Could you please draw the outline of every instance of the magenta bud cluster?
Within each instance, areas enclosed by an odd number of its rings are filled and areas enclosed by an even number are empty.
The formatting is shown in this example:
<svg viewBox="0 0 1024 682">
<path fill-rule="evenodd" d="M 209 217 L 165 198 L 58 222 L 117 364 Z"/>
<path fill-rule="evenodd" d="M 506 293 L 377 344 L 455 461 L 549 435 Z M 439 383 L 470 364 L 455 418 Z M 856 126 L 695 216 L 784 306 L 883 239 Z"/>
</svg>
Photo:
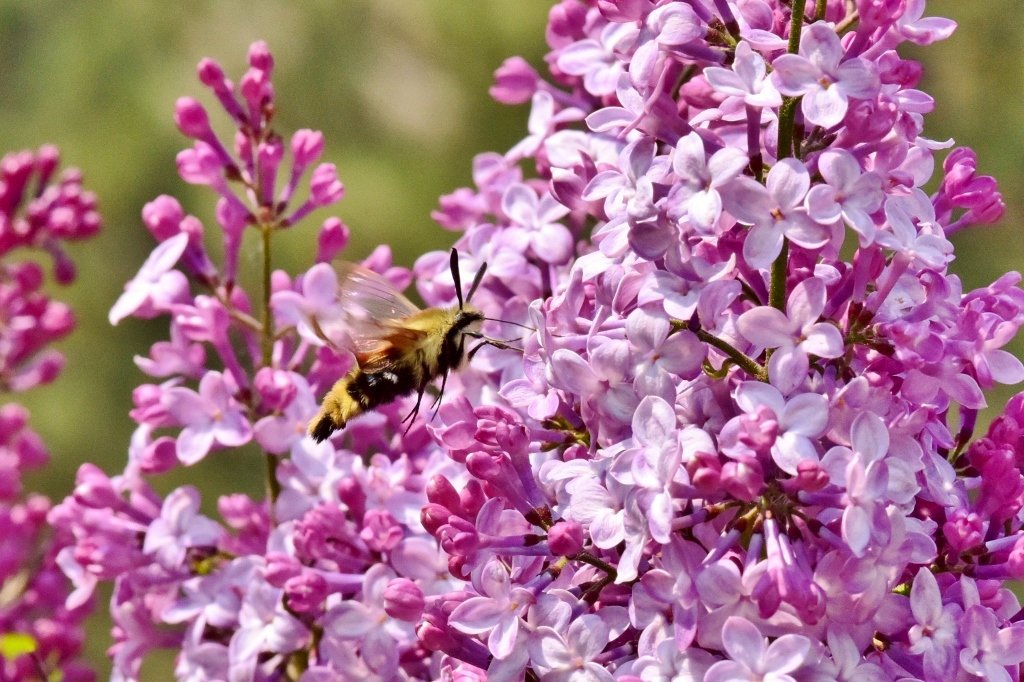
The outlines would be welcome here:
<svg viewBox="0 0 1024 682">
<path fill-rule="evenodd" d="M 75 169 L 59 171 L 60 157 L 57 148 L 46 144 L 38 150 L 9 153 L 0 158 L 0 388 L 7 398 L 56 379 L 66 363 L 63 354 L 51 346 L 71 333 L 76 323 L 69 305 L 52 298 L 46 270 L 39 263 L 38 254 L 45 253 L 52 263 L 52 281 L 65 286 L 75 281 L 76 269 L 67 251 L 68 242 L 88 239 L 102 227 L 95 195 L 83 187 L 81 173 Z M 63 567 L 71 537 L 62 530 L 52 530 L 47 521 L 52 501 L 27 489 L 23 476 L 48 464 L 51 456 L 41 437 L 29 426 L 29 412 L 16 401 L 0 406 L 0 586 L 0 645 L 4 652 L 0 665 L 1 679 L 41 679 L 41 675 L 76 682 L 92 682 L 96 675 L 82 659 L 85 620 L 94 607 L 91 598 L 77 599 Z"/>
</svg>

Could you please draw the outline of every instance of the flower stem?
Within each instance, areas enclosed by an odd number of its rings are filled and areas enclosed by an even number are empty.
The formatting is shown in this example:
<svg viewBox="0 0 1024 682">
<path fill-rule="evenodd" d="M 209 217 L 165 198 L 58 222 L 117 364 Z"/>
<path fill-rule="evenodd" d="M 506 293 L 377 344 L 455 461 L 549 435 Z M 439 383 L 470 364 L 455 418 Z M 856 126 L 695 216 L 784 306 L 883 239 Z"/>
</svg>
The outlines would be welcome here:
<svg viewBox="0 0 1024 682">
<path fill-rule="evenodd" d="M 742 369 L 759 381 L 767 381 L 767 371 L 753 359 L 739 351 L 731 345 L 708 332 L 702 329 L 696 329 L 695 333 L 700 340 L 722 351 Z"/>
<path fill-rule="evenodd" d="M 604 572 L 613 582 L 617 576 L 617 572 L 614 566 L 611 565 L 591 554 L 586 552 L 580 552 L 572 558 L 593 566 Z"/>
<path fill-rule="evenodd" d="M 780 254 L 772 264 L 769 297 L 769 305 L 777 309 L 784 311 L 787 294 L 786 288 L 788 272 L 789 240 L 784 238 Z"/>
<path fill-rule="evenodd" d="M 796 109 L 800 101 L 800 98 L 785 98 L 779 113 L 779 128 L 777 144 L 779 160 L 793 156 L 798 156 L 794 143 Z M 787 297 L 786 282 L 788 271 L 789 241 L 784 238 L 782 248 L 778 256 L 772 264 L 769 297 L 769 305 L 783 311 Z M 791 25 L 787 51 L 791 54 L 798 53 L 803 22 L 806 0 L 794 0 L 792 4 Z"/>
<path fill-rule="evenodd" d="M 261 366 L 270 367 L 275 333 L 273 327 L 270 303 L 271 293 L 271 277 L 272 271 L 271 242 L 273 227 L 268 224 L 260 224 L 263 261 L 262 266 L 262 282 L 263 288 L 261 306 L 261 343 L 262 349 Z M 281 491 L 280 484 L 276 476 L 278 457 L 268 451 L 265 455 L 266 467 L 266 483 L 269 502 L 272 508 Z"/>
<path fill-rule="evenodd" d="M 269 225 L 264 224 L 260 226 L 263 259 L 262 268 L 262 299 L 261 314 L 262 334 L 261 338 L 262 346 L 262 355 L 261 362 L 262 366 L 269 366 L 271 362 L 274 333 L 270 307 L 272 266 L 271 255 L 271 237 L 274 229 Z"/>
<path fill-rule="evenodd" d="M 793 0 L 791 12 L 791 25 L 788 46 L 788 52 L 795 55 L 799 49 L 800 36 L 804 19 L 806 0 Z"/>
</svg>

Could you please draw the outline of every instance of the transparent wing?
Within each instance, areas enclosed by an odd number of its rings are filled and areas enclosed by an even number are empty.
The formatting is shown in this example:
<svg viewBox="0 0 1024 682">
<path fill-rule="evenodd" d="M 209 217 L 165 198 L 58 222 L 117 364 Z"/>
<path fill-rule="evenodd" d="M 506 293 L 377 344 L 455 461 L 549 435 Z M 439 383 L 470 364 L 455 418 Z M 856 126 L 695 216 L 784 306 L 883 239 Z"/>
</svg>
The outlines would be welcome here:
<svg viewBox="0 0 1024 682">
<path fill-rule="evenodd" d="M 403 295 L 384 277 L 362 266 L 350 262 L 340 261 L 333 264 L 338 276 L 337 303 L 328 311 L 322 311 L 314 317 L 314 328 L 320 337 L 334 348 L 346 348 L 354 352 L 358 359 L 381 355 L 393 342 L 389 340 L 401 326 L 402 321 L 420 310 Z"/>
<path fill-rule="evenodd" d="M 339 285 L 338 297 L 343 307 L 356 311 L 362 311 L 364 317 L 374 318 L 383 321 L 392 321 L 405 319 L 420 309 L 403 295 L 384 277 L 362 266 L 349 262 L 339 262 L 334 265 L 338 275 Z"/>
</svg>

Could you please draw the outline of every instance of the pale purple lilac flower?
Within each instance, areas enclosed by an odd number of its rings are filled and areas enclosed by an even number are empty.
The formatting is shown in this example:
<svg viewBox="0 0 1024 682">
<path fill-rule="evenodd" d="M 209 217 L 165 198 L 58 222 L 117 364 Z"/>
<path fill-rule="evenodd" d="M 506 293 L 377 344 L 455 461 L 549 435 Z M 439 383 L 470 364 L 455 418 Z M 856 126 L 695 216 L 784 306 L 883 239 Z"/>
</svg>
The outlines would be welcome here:
<svg viewBox="0 0 1024 682">
<path fill-rule="evenodd" d="M 839 124 L 847 112 L 850 98 L 867 99 L 874 96 L 879 85 L 877 76 L 871 63 L 857 57 L 844 59 L 843 47 L 833 28 L 822 22 L 817 22 L 806 27 L 801 34 L 799 54 L 783 54 L 772 61 L 773 79 L 781 94 L 802 98 L 801 110 L 811 124 L 829 127 Z"/>
<path fill-rule="evenodd" d="M 920 69 L 895 51 L 909 37 L 924 43 L 944 36 L 949 24 L 923 20 L 923 4 L 891 2 L 825 3 L 822 16 L 800 30 L 799 54 L 786 54 L 793 2 L 560 1 L 552 9 L 548 28 L 550 79 L 516 60 L 501 67 L 495 97 L 533 104 L 532 121 L 510 153 L 482 153 L 473 160 L 473 185 L 443 197 L 434 219 L 455 234 L 462 282 L 489 265 L 472 302 L 488 316 L 527 327 L 487 322 L 486 333 L 511 338 L 516 350 L 486 349 L 447 379 L 440 407 L 406 423 L 411 397 L 362 414 L 326 443 L 314 444 L 301 430 L 324 392 L 351 367 L 345 318 L 333 318 L 338 279 L 327 263 L 348 241 L 338 219 L 324 221 L 304 272 L 264 272 L 270 290 L 246 291 L 234 273 L 244 230 L 306 229 L 306 212 L 344 194 L 321 135 L 301 130 L 288 146 L 270 127 L 272 58 L 258 43 L 237 89 L 215 62 L 204 60 L 199 75 L 240 131 L 232 144 L 221 142 L 195 101 L 179 102 L 177 124 L 196 142 L 180 158 L 183 175 L 212 189 L 226 262 L 214 263 L 201 244 L 202 225 L 166 198 L 148 208 L 146 226 L 163 244 L 185 231 L 189 245 L 145 281 L 135 316 L 169 312 L 169 340 L 141 364 L 164 383 L 137 388 L 132 416 L 139 424 L 124 475 L 108 478 L 84 467 L 78 492 L 50 514 L 71 541 L 60 557 L 81 601 L 103 580 L 115 582 L 116 667 L 130 677 L 154 646 L 178 651 L 177 674 L 277 679 L 301 665 L 304 679 L 667 679 L 886 680 L 1020 677 L 1020 604 L 1005 584 L 1023 576 L 1024 400 L 1014 398 L 984 438 L 973 435 L 987 388 L 1021 379 L 1023 367 L 1003 350 L 1024 321 L 1024 300 L 1016 274 L 969 293 L 952 272 L 950 233 L 1000 216 L 1003 200 L 967 150 L 949 153 L 934 197 L 924 192 L 943 145 L 923 137 L 923 117 L 935 104 L 916 87 Z M 266 471 L 267 497 L 226 496 L 204 523 L 191 492 L 170 492 L 174 514 L 147 481 L 151 474 L 203 458 L 213 448 L 255 459 L 245 470 Z M 402 289 L 414 278 L 427 305 L 450 305 L 457 299 L 447 251 L 423 254 L 410 274 L 381 246 L 363 264 Z M 166 271 L 188 277 L 188 288 L 159 285 Z M 804 102 L 791 119 L 775 90 Z"/>
<path fill-rule="evenodd" d="M 788 239 L 801 246 L 812 249 L 824 246 L 828 240 L 828 232 L 808 215 L 803 203 L 810 186 L 809 172 L 803 164 L 793 159 L 783 159 L 768 172 L 765 186 L 746 176 L 741 176 L 724 188 L 724 207 L 740 222 L 751 226 L 750 233 L 743 243 L 743 257 L 752 267 L 765 268 L 781 253 L 784 239 Z"/>
</svg>

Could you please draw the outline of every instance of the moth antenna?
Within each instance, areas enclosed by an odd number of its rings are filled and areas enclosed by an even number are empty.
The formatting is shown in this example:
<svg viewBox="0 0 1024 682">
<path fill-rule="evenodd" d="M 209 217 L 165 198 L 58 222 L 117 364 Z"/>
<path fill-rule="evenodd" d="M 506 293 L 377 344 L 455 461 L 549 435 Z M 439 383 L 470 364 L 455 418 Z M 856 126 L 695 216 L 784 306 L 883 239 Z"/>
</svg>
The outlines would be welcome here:
<svg viewBox="0 0 1024 682">
<path fill-rule="evenodd" d="M 482 319 L 489 321 L 493 321 L 497 322 L 516 326 L 534 332 L 538 331 L 535 328 L 515 322 L 498 318 L 485 317 Z"/>
<path fill-rule="evenodd" d="M 469 302 L 479 286 L 486 271 L 487 264 L 483 263 L 475 275 L 468 293 L 466 297 L 466 301 Z"/>
<path fill-rule="evenodd" d="M 462 309 L 464 305 L 462 292 L 461 277 L 458 265 L 458 253 L 456 249 L 452 247 L 450 258 L 450 267 L 455 287 L 456 294 L 460 309 Z"/>
</svg>

